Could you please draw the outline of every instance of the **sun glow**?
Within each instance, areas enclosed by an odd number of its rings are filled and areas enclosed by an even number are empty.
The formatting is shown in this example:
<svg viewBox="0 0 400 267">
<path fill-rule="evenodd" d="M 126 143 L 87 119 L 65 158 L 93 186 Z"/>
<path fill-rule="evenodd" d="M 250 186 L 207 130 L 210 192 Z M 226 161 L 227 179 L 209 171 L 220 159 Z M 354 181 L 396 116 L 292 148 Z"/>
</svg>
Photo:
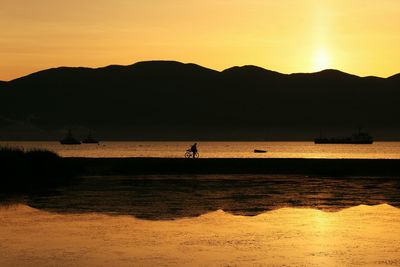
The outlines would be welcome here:
<svg viewBox="0 0 400 267">
<path fill-rule="evenodd" d="M 317 69 L 332 68 L 361 76 L 373 76 L 387 77 L 400 72 L 400 1 L 390 0 L 381 1 L 371 0 L 329 0 L 325 1 L 311 0 L 289 0 L 271 1 L 249 0 L 218 1 L 212 0 L 180 0 L 158 1 L 97 0 L 95 6 L 91 0 L 73 0 L 65 1 L 43 0 L 30 1 L 18 0 L 2 0 L 0 12 L 0 80 L 10 80 L 38 71 L 59 66 L 73 66 L 100 67 L 112 64 L 129 65 L 138 61 L 155 60 L 175 60 L 188 63 L 194 63 L 220 71 L 233 66 L 254 65 L 283 73 L 312 72 Z"/>
<path fill-rule="evenodd" d="M 314 70 L 316 71 L 320 71 L 326 69 L 328 69 L 330 65 L 330 58 L 327 52 L 323 49 L 320 49 L 316 51 L 314 58 Z"/>
</svg>

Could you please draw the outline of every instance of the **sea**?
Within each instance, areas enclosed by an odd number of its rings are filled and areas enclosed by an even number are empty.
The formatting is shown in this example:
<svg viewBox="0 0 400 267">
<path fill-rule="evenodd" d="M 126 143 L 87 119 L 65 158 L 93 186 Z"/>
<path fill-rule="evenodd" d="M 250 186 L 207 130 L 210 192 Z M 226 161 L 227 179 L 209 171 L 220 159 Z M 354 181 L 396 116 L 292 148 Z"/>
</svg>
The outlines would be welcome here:
<svg viewBox="0 0 400 267">
<path fill-rule="evenodd" d="M 27 141 L 0 141 L 0 146 L 17 147 L 29 150 L 34 149 L 45 149 L 53 151 L 63 157 L 111 157 L 115 158 L 124 157 L 146 157 L 177 158 L 184 157 L 184 153 L 193 143 L 197 142 L 199 153 L 201 158 L 326 158 L 347 159 L 351 158 L 360 159 L 400 159 L 400 142 L 375 142 L 374 144 L 366 145 L 336 144 L 315 144 L 311 142 L 209 142 L 187 141 L 106 141 L 99 144 L 62 145 L 58 142 L 52 141 L 41 142 Z M 255 149 L 268 151 L 265 153 L 254 153 Z"/>
<path fill-rule="evenodd" d="M 0 194 L 0 266 L 400 266 L 400 177 L 371 176 L 343 177 L 292 175 L 249 174 L 199 175 L 161 175 L 110 176 L 91 176 L 79 177 L 64 185 L 25 193 Z M 371 145 L 317 145 L 311 142 L 198 142 L 200 157 L 205 158 L 345 158 L 400 159 L 400 142 L 376 142 Z M 0 142 L 0 146 L 17 147 L 27 149 L 48 149 L 64 157 L 157 157 L 176 158 L 183 157 L 186 149 L 196 141 L 180 142 L 161 142 L 102 142 L 98 145 L 62 145 L 57 142 Z M 254 149 L 265 149 L 268 153 L 256 154 Z"/>
</svg>

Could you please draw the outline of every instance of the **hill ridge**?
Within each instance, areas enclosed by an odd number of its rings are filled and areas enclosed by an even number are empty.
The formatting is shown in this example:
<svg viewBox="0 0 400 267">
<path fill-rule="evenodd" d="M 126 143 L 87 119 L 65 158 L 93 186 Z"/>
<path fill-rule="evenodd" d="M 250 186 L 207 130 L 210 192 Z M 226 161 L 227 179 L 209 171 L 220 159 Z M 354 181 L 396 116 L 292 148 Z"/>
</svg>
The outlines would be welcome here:
<svg viewBox="0 0 400 267">
<path fill-rule="evenodd" d="M 73 67 L 62 67 L 45 70 L 0 84 L 0 139 L 37 139 L 61 137 L 69 127 L 85 135 L 90 131 L 103 138 L 116 139 L 144 139 L 161 140 L 165 139 L 256 140 L 310 140 L 323 129 L 331 135 L 348 136 L 359 126 L 365 127 L 377 138 L 386 140 L 400 138 L 400 113 L 397 101 L 400 97 L 400 75 L 387 78 L 361 77 L 336 70 L 326 70 L 314 73 L 283 74 L 252 65 L 238 66 L 221 71 L 217 71 L 194 64 L 174 61 L 144 61 L 125 66 L 113 65 L 97 68 Z"/>
<path fill-rule="evenodd" d="M 314 72 L 303 72 L 285 73 L 250 64 L 244 65 L 233 66 L 220 71 L 197 64 L 193 63 L 184 63 L 179 61 L 171 60 L 150 60 L 146 61 L 139 61 L 128 65 L 112 64 L 104 66 L 96 67 L 72 66 L 62 66 L 54 67 L 37 71 L 8 81 L 0 81 L 0 83 L 9 82 L 22 78 L 33 75 L 38 74 L 49 71 L 62 70 L 71 69 L 75 70 L 79 69 L 84 70 L 91 70 L 95 71 L 115 68 L 122 69 L 127 69 L 138 66 L 142 65 L 161 64 L 172 64 L 182 66 L 192 66 L 201 69 L 209 70 L 217 73 L 221 73 L 228 72 L 232 70 L 249 70 L 264 71 L 269 74 L 273 73 L 278 75 L 309 75 L 316 74 L 333 73 L 362 78 L 366 78 L 373 77 L 384 79 L 394 79 L 400 77 L 400 73 L 387 77 L 381 77 L 372 75 L 364 76 L 360 76 L 342 71 L 337 69 L 325 69 L 320 71 Z"/>
</svg>

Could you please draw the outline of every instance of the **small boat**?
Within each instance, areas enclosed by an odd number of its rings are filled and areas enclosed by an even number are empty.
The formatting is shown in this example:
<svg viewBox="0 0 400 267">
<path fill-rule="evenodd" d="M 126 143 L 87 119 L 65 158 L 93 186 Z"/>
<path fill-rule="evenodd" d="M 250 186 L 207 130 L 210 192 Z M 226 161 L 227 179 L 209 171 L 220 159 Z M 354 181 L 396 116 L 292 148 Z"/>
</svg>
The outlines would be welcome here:
<svg viewBox="0 0 400 267">
<path fill-rule="evenodd" d="M 99 141 L 97 139 L 93 138 L 91 134 L 89 134 L 83 141 L 82 139 L 82 143 L 85 144 L 99 144 Z"/>
<path fill-rule="evenodd" d="M 265 153 L 268 151 L 264 150 L 255 149 L 254 152 L 255 153 Z"/>
<path fill-rule="evenodd" d="M 61 139 L 60 142 L 61 144 L 66 145 L 76 145 L 81 144 L 81 142 L 75 138 L 73 136 L 71 130 L 69 130 L 65 138 Z"/>
</svg>

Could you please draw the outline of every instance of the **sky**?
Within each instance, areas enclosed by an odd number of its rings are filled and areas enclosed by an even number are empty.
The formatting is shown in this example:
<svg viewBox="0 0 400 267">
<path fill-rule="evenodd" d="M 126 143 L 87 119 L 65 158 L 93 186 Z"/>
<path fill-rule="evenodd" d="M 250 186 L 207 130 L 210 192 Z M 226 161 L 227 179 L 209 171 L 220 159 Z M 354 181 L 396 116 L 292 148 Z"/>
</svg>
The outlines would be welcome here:
<svg viewBox="0 0 400 267">
<path fill-rule="evenodd" d="M 239 65 L 255 65 L 284 73 L 311 72 L 332 68 L 362 76 L 372 75 L 387 77 L 400 72 L 400 0 L 171 0 L 0 0 L 0 80 L 10 80 L 39 70 L 60 66 L 75 66 L 100 67 L 112 64 L 126 65 L 145 60 L 172 60 L 195 63 L 217 70 Z"/>
</svg>

